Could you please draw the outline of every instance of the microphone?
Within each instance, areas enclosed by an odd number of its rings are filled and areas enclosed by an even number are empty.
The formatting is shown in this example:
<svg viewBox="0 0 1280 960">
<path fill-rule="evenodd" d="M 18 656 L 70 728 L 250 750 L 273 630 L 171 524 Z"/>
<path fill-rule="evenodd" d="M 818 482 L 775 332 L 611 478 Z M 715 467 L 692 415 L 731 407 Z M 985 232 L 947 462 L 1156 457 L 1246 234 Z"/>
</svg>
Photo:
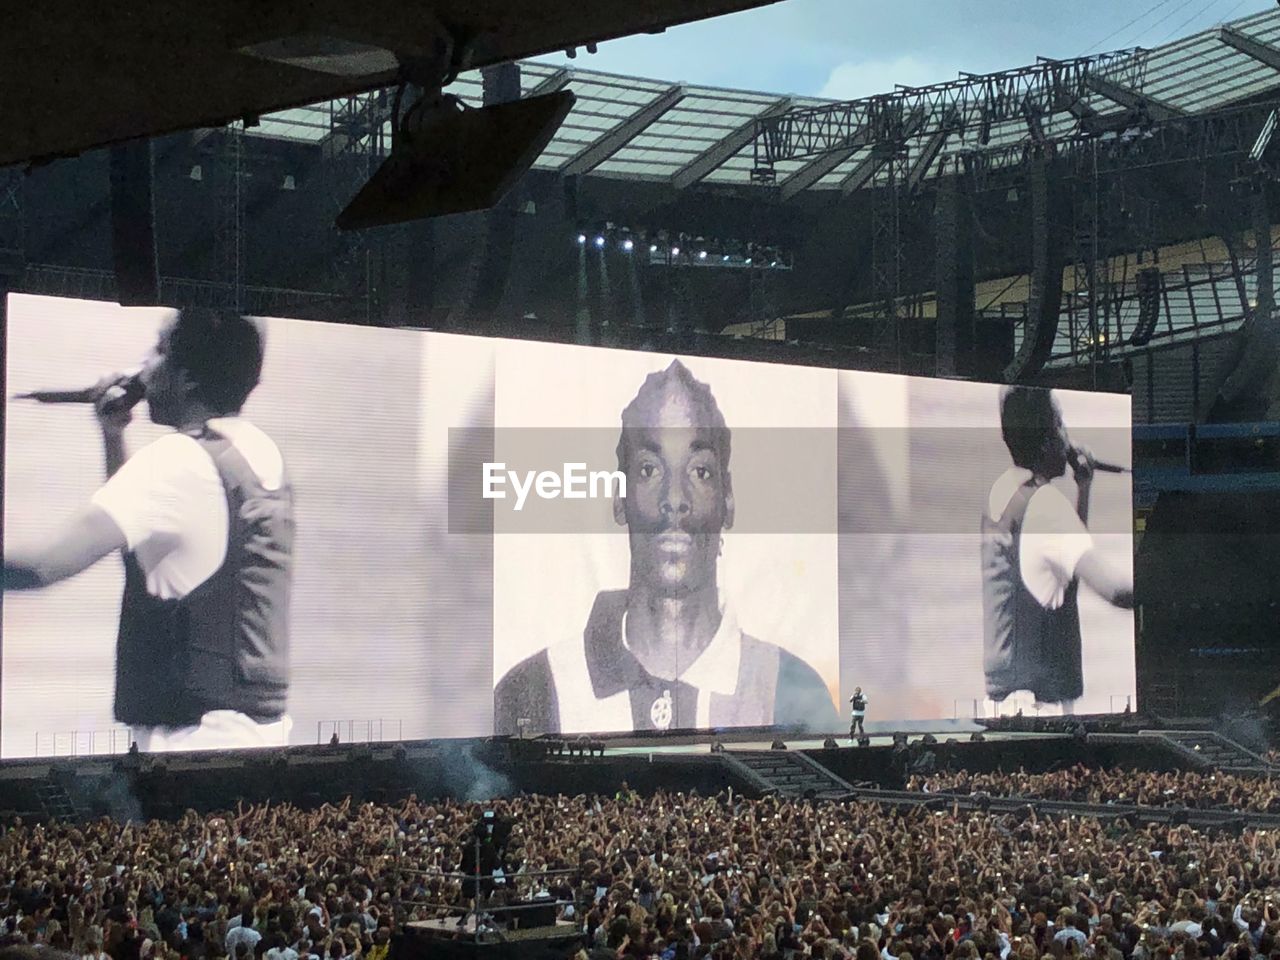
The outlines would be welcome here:
<svg viewBox="0 0 1280 960">
<path fill-rule="evenodd" d="M 1107 462 L 1094 459 L 1093 466 L 1095 472 L 1118 474 L 1131 473 L 1131 468 L 1125 467 Z M 1081 453 L 1079 449 L 1072 447 L 1070 450 L 1070 459 L 1073 466 L 1078 463 Z"/>
<path fill-rule="evenodd" d="M 1129 468 L 1103 461 L 1094 461 L 1094 467 L 1095 471 L 1099 472 L 1119 474 L 1132 472 Z"/>
<path fill-rule="evenodd" d="M 13 399 L 27 399 L 46 404 L 90 403 L 94 404 L 103 399 L 104 412 L 113 413 L 128 410 L 146 397 L 140 371 L 122 374 L 120 379 L 106 388 L 91 387 L 77 390 L 38 390 L 14 395 Z"/>
</svg>

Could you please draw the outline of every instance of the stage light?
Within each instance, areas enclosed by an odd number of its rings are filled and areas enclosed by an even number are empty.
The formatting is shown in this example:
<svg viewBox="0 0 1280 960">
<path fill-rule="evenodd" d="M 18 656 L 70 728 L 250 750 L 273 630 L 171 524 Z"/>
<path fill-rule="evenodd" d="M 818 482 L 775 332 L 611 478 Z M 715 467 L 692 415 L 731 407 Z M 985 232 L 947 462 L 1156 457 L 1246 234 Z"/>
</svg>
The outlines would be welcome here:
<svg viewBox="0 0 1280 960">
<path fill-rule="evenodd" d="M 658 250 L 658 246 L 655 244 L 651 244 L 649 249 L 651 254 L 656 254 Z"/>
<path fill-rule="evenodd" d="M 578 245 L 583 245 L 587 242 L 587 237 L 583 234 L 579 234 L 577 239 Z"/>
<path fill-rule="evenodd" d="M 745 260 L 745 265 L 751 265 L 753 261 L 753 258 L 749 257 Z"/>
<path fill-rule="evenodd" d="M 623 242 L 623 250 L 627 252 L 631 252 L 634 248 L 634 243 L 632 239 L 628 239 Z"/>
<path fill-rule="evenodd" d="M 604 236 L 597 236 L 595 239 L 595 246 L 599 249 L 603 249 L 606 243 L 606 240 Z"/>
<path fill-rule="evenodd" d="M 731 256 L 727 254 L 722 256 L 722 262 L 729 262 Z"/>
<path fill-rule="evenodd" d="M 680 254 L 680 248 L 677 246 L 671 248 L 671 257 L 678 257 Z"/>
<path fill-rule="evenodd" d="M 708 255 L 706 250 L 699 251 L 699 260 L 705 260 Z"/>
<path fill-rule="evenodd" d="M 770 263 L 770 267 L 777 267 L 779 262 L 775 260 Z"/>
</svg>

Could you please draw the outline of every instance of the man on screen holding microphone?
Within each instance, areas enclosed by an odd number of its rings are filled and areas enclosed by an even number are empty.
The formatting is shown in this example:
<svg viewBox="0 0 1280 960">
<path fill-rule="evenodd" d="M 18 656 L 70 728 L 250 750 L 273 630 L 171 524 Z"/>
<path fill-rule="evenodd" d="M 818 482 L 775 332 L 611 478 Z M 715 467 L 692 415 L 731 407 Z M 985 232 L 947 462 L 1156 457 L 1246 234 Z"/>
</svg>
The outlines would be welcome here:
<svg viewBox="0 0 1280 960">
<path fill-rule="evenodd" d="M 290 722 L 285 713 L 289 683 L 288 620 L 294 529 L 292 497 L 280 451 L 266 434 L 238 414 L 259 381 L 263 359 L 262 333 L 250 318 L 213 310 L 184 310 L 163 328 L 139 374 L 107 376 L 91 392 L 103 437 L 107 480 L 81 512 L 38 543 L 7 550 L 4 562 L 4 590 L 36 589 L 74 576 L 113 552 L 122 551 L 126 573 L 116 651 L 115 720 L 132 728 L 141 751 L 163 751 L 287 745 Z M 145 397 L 151 420 L 174 431 L 126 458 L 123 436 L 133 404 Z"/>
<path fill-rule="evenodd" d="M 994 483 L 982 515 L 982 562 L 984 605 L 984 664 L 987 697 L 998 705 L 1017 692 L 1030 691 L 1037 704 L 1057 704 L 1068 715 L 1083 692 L 1082 642 L 1077 597 L 1080 581 L 1113 605 L 1127 608 L 1133 605 L 1132 573 L 1106 562 L 1087 527 L 1094 471 L 1118 472 L 1120 468 L 1098 463 L 1087 450 L 1070 443 L 1059 403 L 1050 390 L 1009 385 L 1000 392 L 1001 433 L 1014 464 Z M 1074 505 L 1052 482 L 1071 468 L 1077 488 Z"/>
</svg>

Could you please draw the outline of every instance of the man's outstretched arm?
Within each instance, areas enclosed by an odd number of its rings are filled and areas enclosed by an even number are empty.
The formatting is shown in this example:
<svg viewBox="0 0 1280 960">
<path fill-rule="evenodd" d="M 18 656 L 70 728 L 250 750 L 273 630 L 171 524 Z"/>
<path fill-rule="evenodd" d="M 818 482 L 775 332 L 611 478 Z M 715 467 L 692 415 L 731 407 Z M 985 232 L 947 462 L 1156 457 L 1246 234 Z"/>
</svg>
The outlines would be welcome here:
<svg viewBox="0 0 1280 960">
<path fill-rule="evenodd" d="M 1092 547 L 1082 555 L 1076 566 L 1076 574 L 1084 583 L 1110 603 L 1118 607 L 1129 609 L 1134 607 L 1134 599 L 1132 578 L 1102 558 L 1096 547 Z"/>
<path fill-rule="evenodd" d="M 4 560 L 4 591 L 44 587 L 78 574 L 108 554 L 127 548 L 126 537 L 114 520 L 98 506 L 89 506 L 53 534 L 46 542 L 7 551 Z"/>
</svg>

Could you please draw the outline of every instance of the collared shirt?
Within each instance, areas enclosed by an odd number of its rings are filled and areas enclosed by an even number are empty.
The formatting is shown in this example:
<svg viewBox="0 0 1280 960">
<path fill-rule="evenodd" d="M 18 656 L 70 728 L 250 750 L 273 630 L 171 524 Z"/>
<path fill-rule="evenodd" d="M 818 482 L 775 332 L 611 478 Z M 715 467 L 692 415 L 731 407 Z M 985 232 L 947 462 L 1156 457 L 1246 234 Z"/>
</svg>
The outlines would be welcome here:
<svg viewBox="0 0 1280 960">
<path fill-rule="evenodd" d="M 708 645 L 673 679 L 655 677 L 644 668 L 629 647 L 625 635 L 627 591 L 598 594 L 582 638 L 559 643 L 513 667 L 495 690 L 495 732 L 517 733 L 517 718 L 529 717 L 541 732 L 573 733 L 719 727 L 806 724 L 816 731 L 834 731 L 840 724 L 825 683 L 815 670 L 792 654 L 743 633 L 730 604 L 722 600 L 720 624 Z"/>
</svg>

